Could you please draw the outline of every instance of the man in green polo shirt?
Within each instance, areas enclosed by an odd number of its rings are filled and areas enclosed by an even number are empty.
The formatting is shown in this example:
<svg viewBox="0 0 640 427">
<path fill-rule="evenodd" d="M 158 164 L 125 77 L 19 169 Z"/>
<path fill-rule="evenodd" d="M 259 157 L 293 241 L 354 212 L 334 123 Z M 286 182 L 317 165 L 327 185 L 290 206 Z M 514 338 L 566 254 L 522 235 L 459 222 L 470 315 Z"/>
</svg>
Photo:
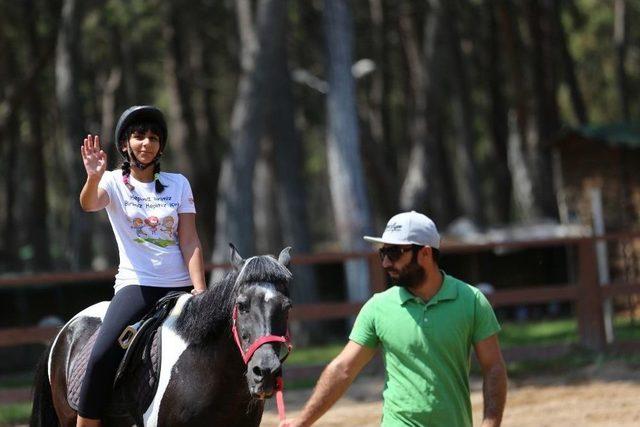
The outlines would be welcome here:
<svg viewBox="0 0 640 427">
<path fill-rule="evenodd" d="M 328 410 L 343 394 L 361 370 L 373 357 L 378 347 L 382 348 L 386 373 L 382 426 L 426 426 L 463 427 L 472 426 L 469 381 L 470 351 L 473 346 L 482 369 L 484 406 L 483 427 L 500 426 L 506 398 L 507 376 L 497 337 L 500 327 L 490 305 L 481 292 L 465 283 L 442 272 L 438 265 L 440 238 L 435 224 L 425 215 L 413 211 L 399 214 L 390 219 L 381 238 L 365 236 L 366 240 L 381 244 L 380 253 L 383 267 L 395 285 L 386 291 L 375 295 L 364 305 L 357 318 L 347 344 L 341 353 L 324 370 L 313 393 L 298 418 L 282 422 L 281 427 L 310 426 Z"/>
</svg>

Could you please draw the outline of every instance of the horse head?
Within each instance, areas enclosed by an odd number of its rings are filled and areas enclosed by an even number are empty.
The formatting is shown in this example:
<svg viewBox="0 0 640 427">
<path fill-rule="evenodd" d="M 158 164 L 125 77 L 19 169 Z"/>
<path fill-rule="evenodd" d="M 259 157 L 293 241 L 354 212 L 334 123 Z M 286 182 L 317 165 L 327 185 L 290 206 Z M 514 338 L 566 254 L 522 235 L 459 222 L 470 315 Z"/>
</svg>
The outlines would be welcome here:
<svg viewBox="0 0 640 427">
<path fill-rule="evenodd" d="M 235 341 L 247 367 L 246 378 L 251 396 L 261 399 L 269 397 L 281 386 L 280 381 L 282 364 L 288 355 L 291 348 L 288 327 L 288 316 L 291 305 L 287 286 L 292 276 L 288 268 L 290 257 L 288 247 L 282 250 L 278 258 L 266 255 L 243 259 L 234 246 L 230 245 L 230 254 L 231 262 L 237 274 L 235 282 L 235 297 L 232 318 L 232 330 Z"/>
</svg>

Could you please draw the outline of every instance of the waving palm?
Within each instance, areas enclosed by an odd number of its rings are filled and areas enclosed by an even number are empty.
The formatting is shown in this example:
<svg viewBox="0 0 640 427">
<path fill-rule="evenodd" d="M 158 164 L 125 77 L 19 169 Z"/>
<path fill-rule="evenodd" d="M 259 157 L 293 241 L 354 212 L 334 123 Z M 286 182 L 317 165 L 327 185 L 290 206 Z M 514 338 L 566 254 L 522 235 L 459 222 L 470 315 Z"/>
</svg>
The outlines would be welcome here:
<svg viewBox="0 0 640 427">
<path fill-rule="evenodd" d="M 97 136 L 88 135 L 81 147 L 81 152 L 84 165 L 88 176 L 101 177 L 106 170 L 107 160 L 107 155 L 100 147 L 99 137 Z"/>
</svg>

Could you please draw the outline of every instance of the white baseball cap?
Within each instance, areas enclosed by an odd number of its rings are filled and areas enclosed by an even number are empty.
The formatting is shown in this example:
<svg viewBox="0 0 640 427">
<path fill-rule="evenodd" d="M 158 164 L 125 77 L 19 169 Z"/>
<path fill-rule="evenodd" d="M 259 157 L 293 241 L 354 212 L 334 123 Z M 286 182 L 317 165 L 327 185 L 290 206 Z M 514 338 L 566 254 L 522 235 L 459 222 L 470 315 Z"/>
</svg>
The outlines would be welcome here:
<svg viewBox="0 0 640 427">
<path fill-rule="evenodd" d="M 365 240 L 370 242 L 395 245 L 406 245 L 413 244 L 423 246 L 428 246 L 434 248 L 439 249 L 440 245 L 440 237 L 435 224 L 432 220 L 425 215 L 415 211 L 399 213 L 392 217 L 388 222 L 382 237 L 363 236 Z"/>
</svg>

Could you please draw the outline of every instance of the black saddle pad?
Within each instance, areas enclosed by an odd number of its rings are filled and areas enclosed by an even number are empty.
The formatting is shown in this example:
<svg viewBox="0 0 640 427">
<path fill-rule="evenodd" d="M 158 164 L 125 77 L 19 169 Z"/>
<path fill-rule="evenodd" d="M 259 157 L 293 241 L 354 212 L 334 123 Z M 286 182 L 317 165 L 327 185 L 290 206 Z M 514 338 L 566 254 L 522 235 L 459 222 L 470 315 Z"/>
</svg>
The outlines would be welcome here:
<svg viewBox="0 0 640 427">
<path fill-rule="evenodd" d="M 120 375 L 114 384 L 114 391 L 112 401 L 107 412 L 112 415 L 123 415 L 131 404 L 131 400 L 141 407 L 147 407 L 153 399 L 157 386 L 160 367 L 160 334 L 155 330 L 146 344 L 130 348 L 133 353 L 122 359 L 129 362 L 126 366 L 119 366 Z M 99 327 L 83 347 L 79 354 L 75 357 L 67 374 L 67 399 L 71 408 L 77 411 L 79 402 L 80 392 L 91 352 L 99 332 Z M 121 392 L 126 386 L 128 395 Z"/>
<path fill-rule="evenodd" d="M 161 341 L 158 330 L 175 305 L 178 299 L 185 292 L 172 292 L 157 302 L 156 306 L 140 321 L 141 326 L 129 345 L 118 368 L 114 382 L 114 392 L 107 414 L 119 416 L 134 411 L 133 405 L 142 408 L 148 407 L 153 399 L 158 385 L 160 367 Z M 78 354 L 73 358 L 70 368 L 67 372 L 67 399 L 70 406 L 77 411 L 82 383 L 86 373 L 88 362 L 100 328 L 97 328 Z"/>
</svg>

